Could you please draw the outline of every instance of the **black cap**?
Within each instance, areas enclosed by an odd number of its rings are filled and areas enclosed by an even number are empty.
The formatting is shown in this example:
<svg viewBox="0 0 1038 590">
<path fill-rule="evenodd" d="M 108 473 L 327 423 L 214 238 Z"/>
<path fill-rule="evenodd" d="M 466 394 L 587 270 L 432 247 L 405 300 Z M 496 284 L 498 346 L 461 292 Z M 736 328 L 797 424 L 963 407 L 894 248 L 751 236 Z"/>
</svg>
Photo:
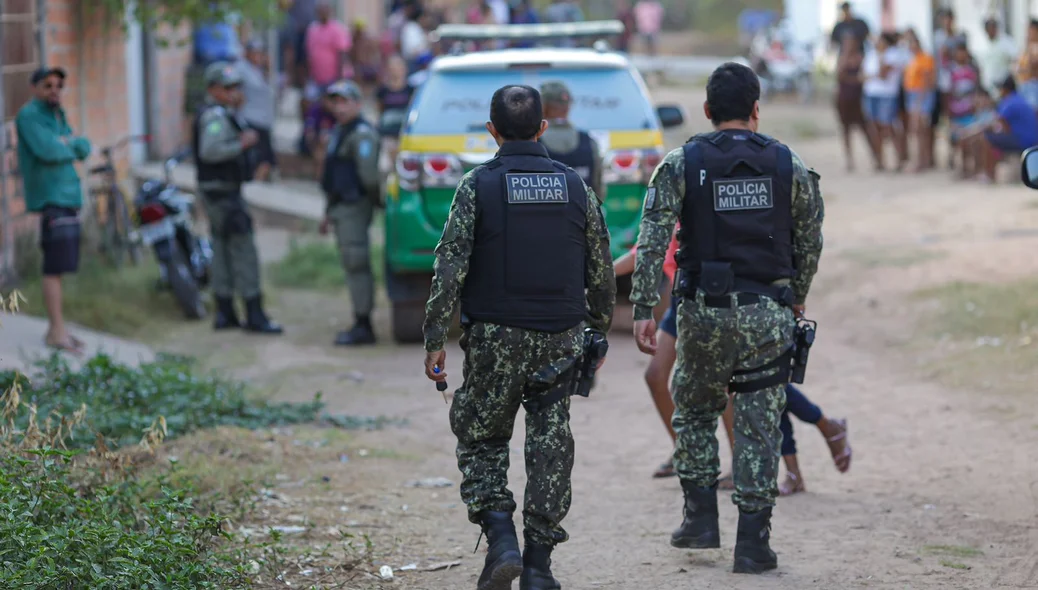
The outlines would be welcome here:
<svg viewBox="0 0 1038 590">
<path fill-rule="evenodd" d="M 41 68 L 32 73 L 31 80 L 31 84 L 35 86 L 48 77 L 52 75 L 55 75 L 59 77 L 63 80 L 66 78 L 66 74 L 64 70 L 57 67 L 51 68 Z"/>
<path fill-rule="evenodd" d="M 1015 78 L 1011 74 L 999 83 L 999 88 L 1007 92 L 1013 93 L 1017 91 L 1017 86 Z"/>
</svg>

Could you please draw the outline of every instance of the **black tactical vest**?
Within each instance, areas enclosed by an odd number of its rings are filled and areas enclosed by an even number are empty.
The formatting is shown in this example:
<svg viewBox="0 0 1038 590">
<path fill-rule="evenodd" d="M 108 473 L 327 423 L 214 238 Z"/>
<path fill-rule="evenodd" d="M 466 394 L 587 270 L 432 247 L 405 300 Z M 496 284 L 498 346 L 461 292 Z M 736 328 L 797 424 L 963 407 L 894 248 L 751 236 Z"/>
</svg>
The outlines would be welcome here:
<svg viewBox="0 0 1038 590">
<path fill-rule="evenodd" d="M 679 236 L 678 264 L 683 273 L 682 282 L 692 289 L 698 287 L 712 295 L 735 291 L 754 292 L 782 300 L 788 298 L 791 292 L 770 287 L 775 281 L 792 278 L 795 274 L 792 250 L 792 213 L 791 209 L 793 170 L 791 153 L 787 147 L 771 138 L 743 130 L 727 130 L 693 137 L 684 147 L 686 187 Z"/>
<path fill-rule="evenodd" d="M 210 104 L 202 108 L 194 120 L 193 129 L 193 148 L 195 156 L 198 182 L 221 181 L 240 184 L 246 181 L 249 172 L 245 150 L 237 157 L 226 161 L 213 163 L 203 162 L 199 156 L 200 150 L 201 135 L 204 131 L 201 127 L 201 121 L 204 114 L 208 111 L 215 108 L 224 109 L 224 107 L 216 104 Z M 230 115 L 227 119 L 236 131 L 241 132 L 242 128 L 236 117 Z"/>
<path fill-rule="evenodd" d="M 549 157 L 568 166 L 578 173 L 589 187 L 592 183 L 592 170 L 594 169 L 596 156 L 590 135 L 583 131 L 579 131 L 579 142 L 576 149 L 567 153 L 562 153 L 548 149 Z"/>
<path fill-rule="evenodd" d="M 531 141 L 505 143 L 494 158 L 478 171 L 475 180 L 476 219 L 473 250 L 461 296 L 461 312 L 471 320 L 552 333 L 564 331 L 580 324 L 586 317 L 585 279 L 587 194 L 578 175 L 567 167 L 550 159 L 544 147 Z"/>
<path fill-rule="evenodd" d="M 351 122 L 339 126 L 328 144 L 328 150 L 321 181 L 321 186 L 327 197 L 329 206 L 339 203 L 354 203 L 360 201 L 363 195 L 355 160 L 352 154 L 341 154 L 341 146 L 359 126 L 369 124 L 362 118 L 358 117 Z"/>
</svg>

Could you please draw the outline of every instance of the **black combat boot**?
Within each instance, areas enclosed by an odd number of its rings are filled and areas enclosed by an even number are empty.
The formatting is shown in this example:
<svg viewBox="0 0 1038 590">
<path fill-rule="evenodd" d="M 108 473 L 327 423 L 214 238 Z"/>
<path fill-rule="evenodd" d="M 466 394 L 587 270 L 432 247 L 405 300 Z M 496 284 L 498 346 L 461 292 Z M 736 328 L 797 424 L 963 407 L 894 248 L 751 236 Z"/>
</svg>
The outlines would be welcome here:
<svg viewBox="0 0 1038 590">
<path fill-rule="evenodd" d="M 740 508 L 737 537 L 734 553 L 733 573 L 759 574 L 777 567 L 777 556 L 771 549 L 769 545 L 770 533 L 770 522 L 772 511 L 770 507 L 754 512 L 748 512 Z"/>
<path fill-rule="evenodd" d="M 268 318 L 263 309 L 261 296 L 257 296 L 245 300 L 246 308 L 246 323 L 244 327 L 246 331 L 265 334 L 280 334 L 284 331 L 280 325 Z"/>
<path fill-rule="evenodd" d="M 519 550 L 519 545 L 511 512 L 483 511 L 480 515 L 480 520 L 483 531 L 487 538 L 488 550 L 484 568 L 477 583 L 477 590 L 509 590 L 514 579 L 519 576 L 523 569 L 523 560 Z"/>
<path fill-rule="evenodd" d="M 216 311 L 213 326 L 214 330 L 223 330 L 233 328 L 240 328 L 241 324 L 238 318 L 234 305 L 233 298 L 227 297 L 215 297 Z"/>
<path fill-rule="evenodd" d="M 681 485 L 684 493 L 684 518 L 680 527 L 672 533 L 671 545 L 678 548 L 695 549 L 720 548 L 720 540 L 718 519 L 717 484 L 709 487 L 697 487 L 690 482 L 682 481 Z"/>
<path fill-rule="evenodd" d="M 551 561 L 550 556 L 553 548 L 549 546 L 527 542 L 523 556 L 523 569 L 520 581 L 520 590 L 560 590 L 562 585 L 554 578 L 550 569 Z"/>
<path fill-rule="evenodd" d="M 363 315 L 357 315 L 355 323 L 351 330 L 340 332 L 335 339 L 335 345 L 340 346 L 349 346 L 368 345 L 375 344 L 376 340 L 369 316 Z"/>
</svg>

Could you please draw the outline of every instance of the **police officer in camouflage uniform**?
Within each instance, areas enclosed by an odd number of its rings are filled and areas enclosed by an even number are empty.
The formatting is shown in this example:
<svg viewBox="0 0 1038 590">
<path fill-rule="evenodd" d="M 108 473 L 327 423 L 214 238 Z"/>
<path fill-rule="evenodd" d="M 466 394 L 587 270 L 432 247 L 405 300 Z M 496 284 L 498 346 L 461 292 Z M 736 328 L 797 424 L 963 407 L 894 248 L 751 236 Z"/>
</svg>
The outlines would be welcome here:
<svg viewBox="0 0 1038 590">
<path fill-rule="evenodd" d="M 780 429 L 796 318 L 801 316 L 822 249 L 823 204 L 816 173 L 784 144 L 758 133 L 760 87 L 755 73 L 745 66 L 727 62 L 714 71 L 708 82 L 705 112 L 717 131 L 691 138 L 686 145 L 669 153 L 654 172 L 645 199 L 632 290 L 637 344 L 643 352 L 654 354 L 656 328 L 651 311 L 659 300 L 660 273 L 675 222 L 681 221 L 675 297 L 681 298 L 678 310 L 678 357 L 671 390 L 676 408 L 671 422 L 677 435 L 674 463 L 685 495 L 684 520 L 672 536 L 671 545 L 683 548 L 720 548 L 717 503 L 717 480 L 720 472 L 715 428 L 730 391 L 734 393 L 735 428 L 733 471 L 739 517 L 733 572 L 758 573 L 777 567 L 777 559 L 769 544 L 771 512 L 776 495 L 781 436 Z"/>
<path fill-rule="evenodd" d="M 374 280 L 371 267 L 369 231 L 375 207 L 380 203 L 379 151 L 380 139 L 375 128 L 361 116 L 362 96 L 360 89 L 352 81 L 340 81 L 330 86 L 326 92 L 331 99 L 332 110 L 338 122 L 328 143 L 321 184 L 327 199 L 326 217 L 321 226 L 321 233 L 326 233 L 329 224 L 333 226 L 347 280 L 355 315 L 355 324 L 350 330 L 341 332 L 336 336 L 335 345 L 347 346 L 375 344 L 375 337 L 370 318 L 374 302 Z"/>
<path fill-rule="evenodd" d="M 562 81 L 550 81 L 543 84 L 540 89 L 543 102 L 544 115 L 550 125 L 539 141 L 547 148 L 550 157 L 574 169 L 582 178 L 600 197 L 604 196 L 602 184 L 602 156 L 598 144 L 587 132 L 577 129 L 569 120 L 569 113 L 572 97 L 568 88 Z"/>
<path fill-rule="evenodd" d="M 458 440 L 457 457 L 463 480 L 460 491 L 472 522 L 480 524 L 489 541 L 489 553 L 477 586 L 479 590 L 504 590 L 521 573 L 521 590 L 547 590 L 561 588 L 549 569 L 552 548 L 569 537 L 560 524 L 570 507 L 574 445 L 569 425 L 570 393 L 574 368 L 582 354 L 585 326 L 605 332 L 610 325 L 616 290 L 607 234 L 597 196 L 572 169 L 550 159 L 537 140 L 546 128 L 538 91 L 528 86 L 505 86 L 493 95 L 488 129 L 501 148 L 493 159 L 467 173 L 459 183 L 436 255 L 433 280 L 425 324 L 426 376 L 435 381 L 446 380 L 444 347 L 453 312 L 460 298 L 464 334 L 461 344 L 465 354 L 462 385 L 456 392 L 450 410 L 450 424 Z M 516 504 L 507 486 L 509 445 L 519 404 L 526 406 L 526 467 L 528 478 L 523 509 L 525 549 L 521 557 L 512 517 Z"/>
<path fill-rule="evenodd" d="M 248 159 L 249 148 L 256 144 L 258 137 L 255 131 L 248 130 L 234 109 L 242 103 L 240 71 L 230 63 L 218 62 L 207 67 L 205 74 L 208 94 L 205 105 L 195 120 L 193 132 L 193 148 L 196 155 L 197 181 L 210 226 L 212 237 L 213 261 L 211 271 L 211 285 L 217 307 L 213 327 L 218 330 L 242 327 L 235 310 L 233 299 L 235 292 L 244 299 L 246 310 L 245 329 L 254 333 L 281 334 L 282 328 L 266 316 L 262 304 L 259 261 L 254 239 L 252 221 L 242 194 L 242 187 L 251 169 Z"/>
</svg>

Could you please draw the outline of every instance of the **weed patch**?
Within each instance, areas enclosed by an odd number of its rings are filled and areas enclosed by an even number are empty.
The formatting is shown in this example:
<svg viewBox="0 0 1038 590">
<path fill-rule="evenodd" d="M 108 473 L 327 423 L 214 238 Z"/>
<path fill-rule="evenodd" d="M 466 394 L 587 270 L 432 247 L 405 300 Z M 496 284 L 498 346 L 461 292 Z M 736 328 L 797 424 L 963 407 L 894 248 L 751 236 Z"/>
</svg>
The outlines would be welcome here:
<svg viewBox="0 0 1038 590">
<path fill-rule="evenodd" d="M 345 277 L 340 253 L 332 240 L 300 240 L 294 237 L 290 242 L 288 252 L 284 258 L 268 266 L 268 272 L 272 282 L 278 286 L 299 289 L 330 290 L 341 289 L 345 286 Z M 372 243 L 371 248 L 371 269 L 377 283 L 383 283 L 384 265 L 383 261 L 384 247 L 381 243 Z"/>
</svg>

